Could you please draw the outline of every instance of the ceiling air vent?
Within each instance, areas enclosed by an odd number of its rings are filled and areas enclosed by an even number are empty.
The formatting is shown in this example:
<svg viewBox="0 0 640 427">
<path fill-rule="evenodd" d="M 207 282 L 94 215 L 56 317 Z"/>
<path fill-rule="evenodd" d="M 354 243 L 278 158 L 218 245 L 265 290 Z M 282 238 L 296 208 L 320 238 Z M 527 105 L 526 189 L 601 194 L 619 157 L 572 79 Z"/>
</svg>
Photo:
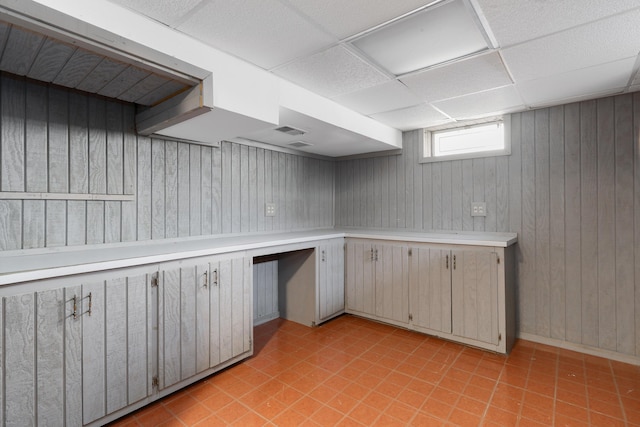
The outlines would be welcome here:
<svg viewBox="0 0 640 427">
<path fill-rule="evenodd" d="M 302 130 L 287 126 L 283 126 L 278 128 L 274 130 L 293 136 L 297 136 L 305 134 L 306 132 Z"/>
<path fill-rule="evenodd" d="M 309 146 L 310 146 L 313 144 L 302 141 L 297 141 L 287 144 L 289 145 L 298 148 Z"/>
</svg>

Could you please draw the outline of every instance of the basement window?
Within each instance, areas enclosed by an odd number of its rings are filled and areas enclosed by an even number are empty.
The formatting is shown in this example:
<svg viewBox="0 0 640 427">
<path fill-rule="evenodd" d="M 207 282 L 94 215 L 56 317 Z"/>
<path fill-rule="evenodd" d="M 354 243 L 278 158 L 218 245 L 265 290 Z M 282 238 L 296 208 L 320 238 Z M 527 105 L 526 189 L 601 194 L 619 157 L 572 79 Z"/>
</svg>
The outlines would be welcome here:
<svg viewBox="0 0 640 427">
<path fill-rule="evenodd" d="M 422 150 L 421 163 L 495 156 L 510 155 L 510 141 L 508 128 L 508 118 L 487 122 L 436 130 L 424 129 L 424 139 L 421 145 Z"/>
</svg>

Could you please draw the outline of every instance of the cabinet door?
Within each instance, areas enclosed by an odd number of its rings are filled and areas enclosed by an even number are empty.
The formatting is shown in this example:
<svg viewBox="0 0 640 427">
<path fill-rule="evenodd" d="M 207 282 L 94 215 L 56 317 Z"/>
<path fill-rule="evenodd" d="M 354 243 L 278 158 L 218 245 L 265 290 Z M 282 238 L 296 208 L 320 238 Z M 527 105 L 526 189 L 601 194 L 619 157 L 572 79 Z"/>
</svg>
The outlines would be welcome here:
<svg viewBox="0 0 640 427">
<path fill-rule="evenodd" d="M 374 249 L 375 273 L 376 309 L 375 314 L 380 318 L 392 320 L 398 322 L 408 323 L 409 279 L 408 248 L 404 246 L 392 244 L 375 244 Z"/>
<path fill-rule="evenodd" d="M 89 423 L 139 400 L 149 395 L 151 391 L 150 385 L 149 344 L 148 334 L 151 329 L 151 273 L 129 274 L 124 270 L 123 274 L 109 277 L 101 280 L 88 280 L 79 287 L 67 288 L 67 307 L 73 306 L 73 295 L 76 299 L 76 317 L 68 316 L 67 321 L 71 323 L 69 327 L 71 333 L 78 335 L 81 327 L 82 346 L 81 357 L 82 381 L 82 405 L 83 423 Z M 68 361 L 72 363 L 78 349 L 73 347 L 75 343 L 67 343 L 70 347 Z"/>
<path fill-rule="evenodd" d="M 214 288 L 215 296 L 211 299 L 212 303 L 211 309 L 212 329 L 211 339 L 215 350 L 211 359 L 212 367 L 223 363 L 241 354 L 251 351 L 252 347 L 253 320 L 252 315 L 252 299 L 253 291 L 251 258 L 240 257 L 231 259 L 220 259 L 218 274 L 213 276 L 218 281 Z"/>
<path fill-rule="evenodd" d="M 497 263 L 497 256 L 494 252 L 478 250 L 453 250 L 452 255 L 452 294 L 453 334 L 497 345 L 499 330 L 498 320 Z"/>
<path fill-rule="evenodd" d="M 425 246 L 412 248 L 410 272 L 410 296 L 412 324 L 416 326 L 446 333 L 451 333 L 451 256 L 450 251 Z"/>
<path fill-rule="evenodd" d="M 374 273 L 373 250 L 372 246 L 369 242 L 347 239 L 346 248 L 346 309 L 352 311 L 367 314 L 375 315 L 375 288 Z"/>
<path fill-rule="evenodd" d="M 163 265 L 161 273 L 162 278 L 159 288 L 159 388 L 164 388 L 188 378 L 209 367 L 210 334 L 209 329 L 210 320 L 209 315 L 209 263 L 205 260 L 200 259 L 195 261 L 191 260 Z"/>
<path fill-rule="evenodd" d="M 338 241 L 325 243 L 319 246 L 318 270 L 319 319 L 324 320 L 344 311 L 345 296 L 344 275 L 344 239 L 339 239 Z"/>
</svg>

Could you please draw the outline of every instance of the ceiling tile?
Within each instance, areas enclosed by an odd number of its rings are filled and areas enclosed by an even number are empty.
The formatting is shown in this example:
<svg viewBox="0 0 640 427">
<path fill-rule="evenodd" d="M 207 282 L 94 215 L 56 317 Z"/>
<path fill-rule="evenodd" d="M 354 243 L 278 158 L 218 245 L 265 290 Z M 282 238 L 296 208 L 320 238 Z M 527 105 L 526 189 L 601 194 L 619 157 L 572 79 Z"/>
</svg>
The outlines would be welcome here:
<svg viewBox="0 0 640 427">
<path fill-rule="evenodd" d="M 632 57 L 627 59 L 597 66 L 526 82 L 516 85 L 527 105 L 538 106 L 563 102 L 571 102 L 579 98 L 591 98 L 601 95 L 621 92 L 628 84 L 635 62 L 636 58 Z"/>
<path fill-rule="evenodd" d="M 525 81 L 614 61 L 636 55 L 640 50 L 640 9 L 628 13 L 552 35 L 503 50 L 502 54 L 506 64 L 517 83 Z"/>
<path fill-rule="evenodd" d="M 451 120 L 428 104 L 421 104 L 412 107 L 371 115 L 372 118 L 397 129 L 404 131 L 433 126 L 441 124 Z"/>
<path fill-rule="evenodd" d="M 343 47 L 337 46 L 308 57 L 290 63 L 273 71 L 278 75 L 319 94 L 330 98 L 364 89 L 389 81 L 388 77 Z"/>
<path fill-rule="evenodd" d="M 362 90 L 333 98 L 335 101 L 364 115 L 368 115 L 386 111 L 394 110 L 420 104 L 422 101 L 416 96 L 403 84 L 394 80 Z"/>
<path fill-rule="evenodd" d="M 245 0 L 226 1 L 222 0 L 209 0 L 204 6 L 177 27 L 177 29 L 217 48 L 244 59 L 266 69 L 270 69 L 299 57 L 319 50 L 335 44 L 337 40 L 309 23 L 294 11 L 276 0 L 263 0 L 259 1 Z"/>
<path fill-rule="evenodd" d="M 490 27 L 501 47 L 505 47 L 560 31 L 636 8 L 640 5 L 637 0 L 555 0 L 551 1 L 495 0 L 476 0 Z"/>
<path fill-rule="evenodd" d="M 309 17 L 339 39 L 343 39 L 361 32 L 375 26 L 386 22 L 399 16 L 415 10 L 432 2 L 421 0 L 399 0 L 389 1 L 353 0 L 346 1 L 342 0 L 288 0 L 288 3 Z"/>
<path fill-rule="evenodd" d="M 465 119 L 504 113 L 524 109 L 524 103 L 513 85 L 503 87 L 433 103 L 434 106 L 450 116 L 459 119 Z"/>
<path fill-rule="evenodd" d="M 182 0 L 178 1 L 172 0 L 109 0 L 112 2 L 123 6 L 170 26 L 174 25 L 193 10 L 203 0 Z"/>
<path fill-rule="evenodd" d="M 399 79 L 425 101 L 435 101 L 486 90 L 511 84 L 512 82 L 497 52 L 494 52 L 444 66 L 428 70 Z"/>
</svg>

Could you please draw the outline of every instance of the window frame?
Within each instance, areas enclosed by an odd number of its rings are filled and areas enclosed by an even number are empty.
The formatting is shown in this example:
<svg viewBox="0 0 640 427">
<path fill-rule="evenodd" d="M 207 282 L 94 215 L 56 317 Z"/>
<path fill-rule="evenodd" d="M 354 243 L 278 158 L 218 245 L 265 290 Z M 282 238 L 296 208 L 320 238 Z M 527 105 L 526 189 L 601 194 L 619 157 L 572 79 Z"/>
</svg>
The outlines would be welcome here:
<svg viewBox="0 0 640 427">
<path fill-rule="evenodd" d="M 430 163 L 447 161 L 491 157 L 506 156 L 511 154 L 511 125 L 510 114 L 500 118 L 492 118 L 491 120 L 474 122 L 473 124 L 462 125 L 446 127 L 440 127 L 433 129 L 423 129 L 419 143 L 420 154 L 419 163 Z M 504 148 L 499 150 L 491 150 L 468 153 L 462 153 L 443 156 L 432 156 L 433 146 L 432 133 L 437 132 L 479 126 L 502 121 L 504 134 Z"/>
</svg>

